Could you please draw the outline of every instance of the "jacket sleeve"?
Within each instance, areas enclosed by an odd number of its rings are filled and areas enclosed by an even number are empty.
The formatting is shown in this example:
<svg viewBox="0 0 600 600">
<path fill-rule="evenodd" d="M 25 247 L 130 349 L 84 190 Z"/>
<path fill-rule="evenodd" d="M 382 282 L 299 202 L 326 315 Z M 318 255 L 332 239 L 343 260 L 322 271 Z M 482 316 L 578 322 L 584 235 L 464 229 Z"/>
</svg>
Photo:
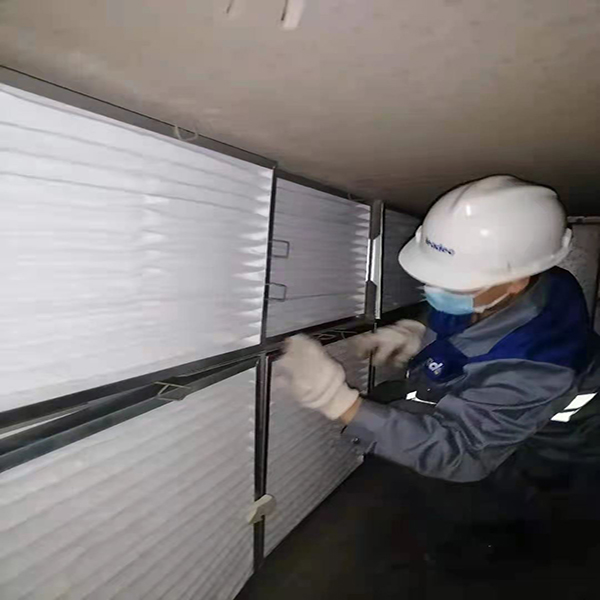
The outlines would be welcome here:
<svg viewBox="0 0 600 600">
<path fill-rule="evenodd" d="M 344 433 L 368 451 L 411 468 L 424 475 L 459 482 L 477 481 L 486 477 L 514 452 L 519 444 L 535 433 L 571 402 L 576 394 L 576 375 L 571 369 L 546 363 L 510 359 L 469 365 L 465 368 L 469 387 L 457 393 L 443 396 L 432 414 L 416 414 L 365 400 Z"/>
</svg>

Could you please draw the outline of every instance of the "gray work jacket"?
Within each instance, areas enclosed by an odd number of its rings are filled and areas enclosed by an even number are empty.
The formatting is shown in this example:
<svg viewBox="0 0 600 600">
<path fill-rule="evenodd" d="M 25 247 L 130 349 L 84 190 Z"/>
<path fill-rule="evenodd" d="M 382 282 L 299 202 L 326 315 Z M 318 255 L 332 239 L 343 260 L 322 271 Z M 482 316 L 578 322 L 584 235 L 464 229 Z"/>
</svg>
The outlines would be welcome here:
<svg viewBox="0 0 600 600">
<path fill-rule="evenodd" d="M 343 433 L 362 449 L 409 467 L 424 475 L 460 482 L 475 481 L 485 478 L 522 445 L 528 442 L 557 459 L 576 456 L 581 459 L 598 458 L 600 405 L 595 394 L 600 382 L 597 336 L 592 332 L 582 292 L 576 280 L 565 270 L 554 268 L 540 276 L 530 288 L 506 308 L 473 325 L 469 317 L 455 317 L 431 310 L 423 351 L 411 362 L 404 378 L 375 387 L 373 397 L 389 402 L 385 404 L 365 399 L 355 417 Z M 590 428 L 590 418 L 598 425 Z"/>
</svg>

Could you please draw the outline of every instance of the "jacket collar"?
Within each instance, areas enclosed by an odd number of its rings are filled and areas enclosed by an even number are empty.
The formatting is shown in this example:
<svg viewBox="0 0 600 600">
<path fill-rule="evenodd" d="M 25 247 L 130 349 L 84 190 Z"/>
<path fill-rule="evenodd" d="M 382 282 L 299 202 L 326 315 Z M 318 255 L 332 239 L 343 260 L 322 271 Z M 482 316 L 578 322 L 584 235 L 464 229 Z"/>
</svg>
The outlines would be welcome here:
<svg viewBox="0 0 600 600">
<path fill-rule="evenodd" d="M 550 283 L 550 274 L 546 272 L 539 276 L 536 282 L 509 305 L 490 316 L 449 336 L 449 341 L 467 357 L 476 356 L 486 354 L 503 338 L 520 327 L 524 325 L 540 314 L 546 304 L 547 294 Z"/>
</svg>

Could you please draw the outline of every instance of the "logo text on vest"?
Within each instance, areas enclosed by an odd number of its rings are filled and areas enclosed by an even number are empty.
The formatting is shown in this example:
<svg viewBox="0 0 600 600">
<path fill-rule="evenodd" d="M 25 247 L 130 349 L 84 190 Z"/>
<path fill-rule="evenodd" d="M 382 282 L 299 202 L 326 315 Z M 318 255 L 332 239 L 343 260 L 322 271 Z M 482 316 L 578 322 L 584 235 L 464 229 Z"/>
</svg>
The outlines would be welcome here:
<svg viewBox="0 0 600 600">
<path fill-rule="evenodd" d="M 439 376 L 441 373 L 444 366 L 444 362 L 438 362 L 430 358 L 429 358 L 426 363 L 427 367 L 434 375 Z"/>
</svg>

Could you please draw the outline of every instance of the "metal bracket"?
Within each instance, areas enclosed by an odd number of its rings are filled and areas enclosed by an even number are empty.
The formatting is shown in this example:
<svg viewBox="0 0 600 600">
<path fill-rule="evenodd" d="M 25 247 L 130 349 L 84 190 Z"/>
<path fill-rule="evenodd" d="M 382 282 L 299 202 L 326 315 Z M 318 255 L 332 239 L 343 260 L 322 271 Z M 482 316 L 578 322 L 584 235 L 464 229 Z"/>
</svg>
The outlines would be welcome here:
<svg viewBox="0 0 600 600">
<path fill-rule="evenodd" d="M 172 401 L 181 401 L 194 390 L 192 387 L 187 385 L 181 385 L 167 382 L 157 381 L 156 384 L 163 386 L 157 395 L 157 398 Z M 171 388 L 175 388 L 170 391 L 166 391 Z"/>
<path fill-rule="evenodd" d="M 369 239 L 369 257 L 368 272 L 366 286 L 366 295 L 365 310 L 366 316 L 369 320 L 374 321 L 380 317 L 381 310 L 383 242 L 383 234 L 384 206 L 382 200 L 377 200 L 372 203 L 371 212 Z"/>
<path fill-rule="evenodd" d="M 287 299 L 288 286 L 285 284 L 271 282 L 267 284 L 269 291 L 273 288 L 278 288 L 283 290 L 282 297 L 278 298 L 276 297 L 272 297 L 269 293 L 268 300 L 283 302 Z"/>
<path fill-rule="evenodd" d="M 274 239 L 270 242 L 271 244 L 272 258 L 282 258 L 287 259 L 290 254 L 291 245 L 289 241 L 280 239 Z M 284 253 L 282 254 L 276 254 L 274 246 L 276 244 L 281 244 L 285 246 Z"/>
<path fill-rule="evenodd" d="M 185 142 L 194 142 L 199 138 L 199 134 L 196 132 L 191 132 L 190 136 L 186 137 L 182 134 L 182 130 L 176 125 L 173 125 L 173 129 L 174 135 L 178 140 Z"/>
</svg>

